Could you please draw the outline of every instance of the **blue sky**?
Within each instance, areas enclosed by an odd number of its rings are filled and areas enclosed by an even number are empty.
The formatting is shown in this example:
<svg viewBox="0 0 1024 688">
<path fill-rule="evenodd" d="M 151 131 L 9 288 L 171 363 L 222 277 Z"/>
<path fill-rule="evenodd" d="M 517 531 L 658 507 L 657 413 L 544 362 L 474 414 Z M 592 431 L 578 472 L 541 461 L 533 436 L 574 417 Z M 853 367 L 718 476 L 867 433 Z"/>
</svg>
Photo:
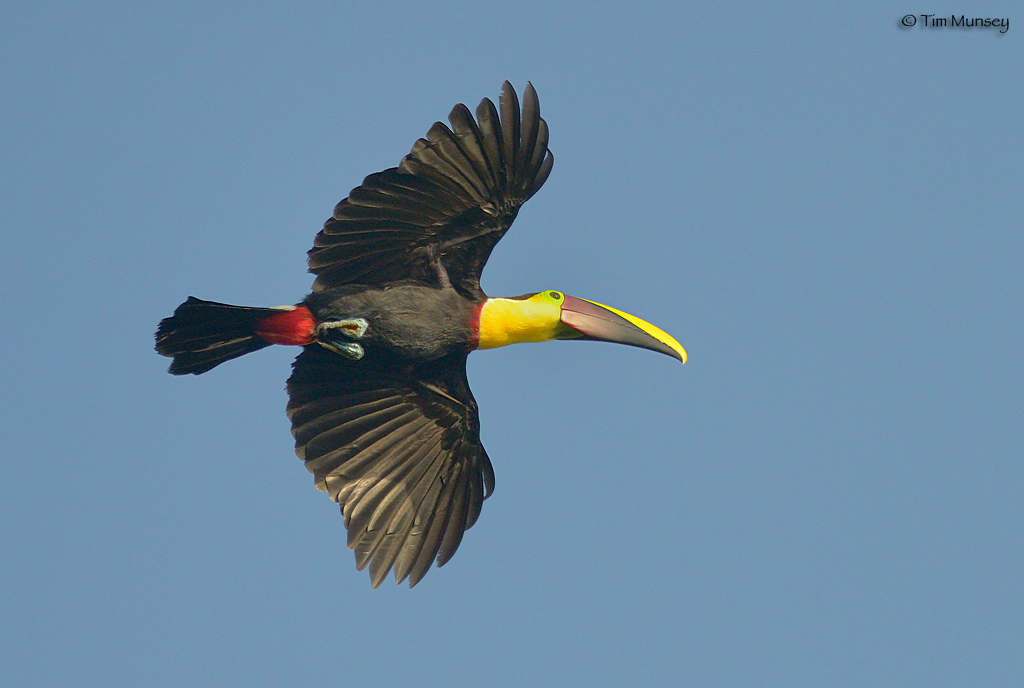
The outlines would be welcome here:
<svg viewBox="0 0 1024 688">
<path fill-rule="evenodd" d="M 238 3 L 13 3 L 0 10 L 0 149 L 3 459 L 0 469 L 0 682 L 14 686 L 426 685 L 1007 686 L 1024 676 L 1024 368 L 1023 17 L 1017 3 L 790 5 L 649 3 Z M 687 364 L 631 347 L 563 342 L 476 353 L 468 368 L 498 486 L 455 558 L 412 590 L 388 583 L 374 592 L 346 548 L 341 518 L 293 454 L 283 388 L 295 350 L 276 346 L 194 378 L 173 378 L 152 348 L 155 324 L 187 296 L 252 305 L 293 304 L 309 291 L 304 254 L 335 203 L 370 173 L 394 165 L 455 103 L 497 98 L 504 79 L 537 87 L 556 160 L 552 175 L 493 254 L 482 284 L 494 296 L 554 288 L 627 310 L 673 333 L 691 354 Z M 899 27 L 904 13 L 1010 17 L 1009 30 Z"/>
</svg>

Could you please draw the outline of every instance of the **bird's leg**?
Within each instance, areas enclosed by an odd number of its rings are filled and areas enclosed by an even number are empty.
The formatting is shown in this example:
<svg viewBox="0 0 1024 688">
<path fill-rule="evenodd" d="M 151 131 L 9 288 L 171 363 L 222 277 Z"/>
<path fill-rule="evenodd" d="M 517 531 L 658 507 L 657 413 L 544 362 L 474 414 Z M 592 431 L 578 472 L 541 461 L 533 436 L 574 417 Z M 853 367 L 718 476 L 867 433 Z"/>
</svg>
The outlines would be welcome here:
<svg viewBox="0 0 1024 688">
<path fill-rule="evenodd" d="M 353 361 L 360 360 L 364 354 L 364 348 L 356 342 L 346 341 L 333 335 L 339 335 L 346 339 L 361 339 L 368 329 L 368 322 L 362 318 L 353 318 L 322 322 L 317 325 L 314 331 L 314 338 L 320 345 Z"/>
<path fill-rule="evenodd" d="M 451 282 L 448 273 L 441 260 L 441 252 L 437 244 L 432 244 L 427 249 L 429 261 L 434 268 L 438 278 L 440 287 L 444 289 L 452 288 Z"/>
</svg>

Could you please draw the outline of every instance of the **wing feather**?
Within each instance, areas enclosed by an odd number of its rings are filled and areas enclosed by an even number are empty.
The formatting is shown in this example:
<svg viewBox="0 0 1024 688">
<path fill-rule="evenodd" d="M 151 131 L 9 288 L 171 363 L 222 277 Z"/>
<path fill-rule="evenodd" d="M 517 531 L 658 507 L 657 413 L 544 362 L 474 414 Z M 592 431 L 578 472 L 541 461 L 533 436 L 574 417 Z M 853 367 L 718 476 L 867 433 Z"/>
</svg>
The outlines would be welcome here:
<svg viewBox="0 0 1024 688">
<path fill-rule="evenodd" d="M 441 285 L 441 275 L 447 275 L 453 286 L 469 298 L 482 298 L 478 278 L 491 251 L 515 219 L 518 209 L 539 189 L 550 172 L 554 159 L 547 147 L 549 130 L 541 115 L 535 88 L 528 83 L 521 108 L 513 86 L 505 81 L 499 101 L 500 110 L 486 97 L 478 106 L 475 119 L 467 107 L 459 103 L 449 115 L 450 126 L 436 122 L 398 166 L 369 176 L 336 207 L 333 215 L 318 234 L 309 253 L 309 270 L 317 275 L 313 291 L 348 284 L 383 285 L 403 278 Z"/>
<path fill-rule="evenodd" d="M 357 568 L 361 571 L 372 554 L 392 565 L 406 541 L 416 513 L 431 485 L 436 480 L 447 454 L 438 441 L 429 444 L 427 449 L 403 477 L 409 489 L 402 491 L 392 489 L 375 512 L 366 528 L 368 535 L 356 550 Z M 395 568 L 396 583 L 406 578 Z"/>
<path fill-rule="evenodd" d="M 483 137 L 481 131 L 469 110 L 464 104 L 458 104 L 453 109 L 449 116 L 453 132 L 467 160 L 472 166 L 476 177 L 482 181 L 486 189 L 496 188 L 498 183 L 484 147 Z"/>
<path fill-rule="evenodd" d="M 472 493 L 470 484 L 472 480 L 469 474 L 469 466 L 465 464 L 460 464 L 455 467 L 455 481 L 452 493 L 451 507 L 448 526 L 442 536 L 437 555 L 437 563 L 439 567 L 448 562 L 459 546 L 467 524 L 469 513 L 469 499 Z"/>
<path fill-rule="evenodd" d="M 473 202 L 479 205 L 487 204 L 490 199 L 489 189 L 479 170 L 474 167 L 473 162 L 457 140 L 454 133 L 443 123 L 436 122 L 428 132 L 427 145 L 423 151 L 423 161 L 440 161 L 447 165 L 448 169 L 438 166 L 441 171 L 449 176 L 466 190 Z"/>
<path fill-rule="evenodd" d="M 411 587 L 421 580 L 434 560 L 442 565 L 450 560 L 461 542 L 465 531 L 475 523 L 483 502 L 493 489 L 493 469 L 480 442 L 477 408 L 465 376 L 466 353 L 452 354 L 438 361 L 416 363 L 389 361 L 376 365 L 349 361 L 320 347 L 310 346 L 297 358 L 288 384 L 290 416 L 297 452 L 313 475 L 317 486 L 339 504 L 359 571 L 368 566 L 372 585 L 376 588 L 392 569 L 398 582 L 408 578 Z"/>
<path fill-rule="evenodd" d="M 395 562 L 395 575 L 401 579 L 409 577 L 411 586 L 421 578 L 429 564 L 423 565 L 424 553 L 430 542 L 430 532 L 435 523 L 439 526 L 447 521 L 447 503 L 442 497 L 446 484 L 439 469 L 437 476 L 428 485 L 406 536 L 406 540 Z M 436 554 L 436 550 L 429 554 L 431 561 Z"/>
<path fill-rule="evenodd" d="M 382 566 L 394 563 L 396 584 L 407 578 L 408 572 L 401 569 L 400 564 L 405 553 L 411 549 L 420 551 L 422 543 L 417 525 L 425 518 L 430 519 L 435 512 L 446 509 L 446 505 L 439 499 L 443 484 L 441 473 L 451 457 L 444 450 L 432 456 L 432 460 L 417 480 L 409 498 L 402 504 L 375 553 L 379 561 L 375 572 L 371 569 L 371 581 L 374 586 L 379 585 L 388 570 Z M 410 587 L 419 582 L 410 580 Z"/>
<path fill-rule="evenodd" d="M 517 152 L 521 136 L 521 128 L 520 109 L 517 95 L 510 83 L 505 81 L 500 98 L 503 155 L 506 166 L 506 183 L 513 187 L 520 176 L 519 171 L 519 156 Z"/>
<path fill-rule="evenodd" d="M 405 452 L 394 452 L 380 460 L 372 469 L 365 472 L 354 489 L 350 501 L 352 508 L 345 512 L 346 528 L 359 532 L 376 530 L 390 522 L 395 516 L 391 501 L 397 500 L 401 496 L 401 492 L 393 490 L 393 485 L 408 478 L 422 459 L 437 448 L 439 437 L 438 433 L 422 433 L 415 443 L 410 443 Z"/>
<path fill-rule="evenodd" d="M 479 105 L 476 110 L 482 142 L 482 148 L 492 169 L 495 188 L 503 188 L 508 184 L 505 166 L 500 122 L 498 113 L 492 101 L 485 98 Z"/>
</svg>

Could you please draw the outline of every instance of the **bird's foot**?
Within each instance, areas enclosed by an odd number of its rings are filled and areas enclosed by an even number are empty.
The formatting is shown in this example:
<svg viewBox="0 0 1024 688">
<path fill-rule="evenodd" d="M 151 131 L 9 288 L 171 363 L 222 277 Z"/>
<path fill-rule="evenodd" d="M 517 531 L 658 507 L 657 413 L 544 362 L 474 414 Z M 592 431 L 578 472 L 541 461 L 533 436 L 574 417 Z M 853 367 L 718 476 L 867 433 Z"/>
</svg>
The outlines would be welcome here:
<svg viewBox="0 0 1024 688">
<path fill-rule="evenodd" d="M 356 361 L 360 360 L 364 355 L 364 350 L 362 346 L 353 342 L 337 344 L 322 340 L 316 340 L 321 346 L 341 355 L 349 360 Z"/>
<path fill-rule="evenodd" d="M 360 360 L 364 355 L 364 348 L 359 344 L 344 339 L 360 339 L 366 332 L 368 328 L 368 322 L 362 318 L 354 318 L 323 322 L 318 324 L 314 332 L 315 339 L 320 345 L 353 361 Z"/>
<path fill-rule="evenodd" d="M 316 326 L 316 334 L 319 335 L 329 330 L 336 330 L 341 334 L 351 339 L 359 339 L 364 335 L 368 328 L 368 322 L 362 318 L 355 318 L 353 319 L 345 319 L 334 321 L 328 321 L 320 323 Z"/>
</svg>

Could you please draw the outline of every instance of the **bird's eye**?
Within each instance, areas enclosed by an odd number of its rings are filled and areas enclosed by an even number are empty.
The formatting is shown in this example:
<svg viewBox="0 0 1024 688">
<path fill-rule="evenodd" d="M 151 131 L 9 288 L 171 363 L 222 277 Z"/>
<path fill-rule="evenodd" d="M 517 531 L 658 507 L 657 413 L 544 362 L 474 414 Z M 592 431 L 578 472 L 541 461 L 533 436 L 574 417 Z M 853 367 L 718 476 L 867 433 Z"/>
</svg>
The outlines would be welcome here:
<svg viewBox="0 0 1024 688">
<path fill-rule="evenodd" d="M 549 296 L 556 301 L 561 299 L 563 297 L 562 296 L 559 292 L 555 291 L 551 291 L 550 293 L 549 291 Z"/>
</svg>

